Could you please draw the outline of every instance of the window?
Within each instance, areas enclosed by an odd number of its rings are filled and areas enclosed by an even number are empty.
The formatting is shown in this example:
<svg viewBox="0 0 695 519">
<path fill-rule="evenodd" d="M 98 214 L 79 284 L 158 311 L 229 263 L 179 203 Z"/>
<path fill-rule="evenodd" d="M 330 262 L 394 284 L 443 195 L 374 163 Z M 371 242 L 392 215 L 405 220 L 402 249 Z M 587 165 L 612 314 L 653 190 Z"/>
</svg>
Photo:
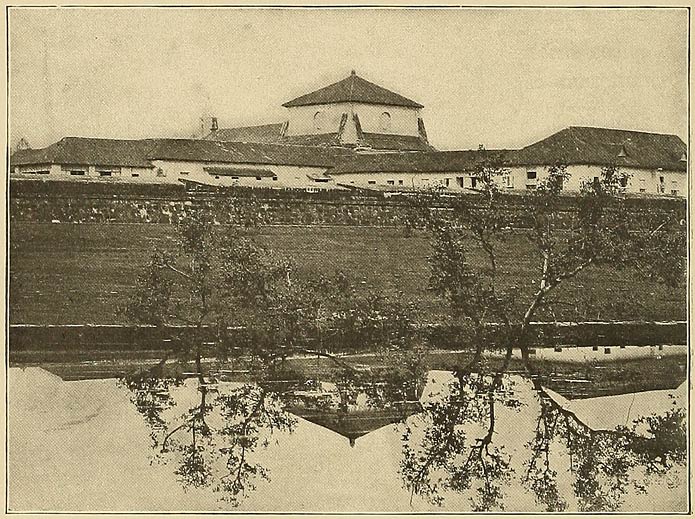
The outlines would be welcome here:
<svg viewBox="0 0 695 519">
<path fill-rule="evenodd" d="M 277 181 L 278 179 L 278 177 L 277 176 L 273 176 L 272 179 L 273 181 Z"/>
<path fill-rule="evenodd" d="M 464 177 L 456 177 L 456 182 L 459 187 L 462 188 L 464 187 Z"/>
<path fill-rule="evenodd" d="M 191 173 L 188 171 L 182 171 L 181 170 L 180 175 L 185 176 L 187 176 Z"/>
<path fill-rule="evenodd" d="M 526 189 L 528 190 L 532 190 L 536 189 L 537 181 L 537 173 L 536 171 L 529 170 L 527 173 Z"/>
<path fill-rule="evenodd" d="M 132 173 L 131 176 L 134 177 L 138 177 L 141 175 L 138 173 Z"/>
<path fill-rule="evenodd" d="M 444 181 L 445 186 L 447 186 L 447 188 L 450 184 L 450 178 L 445 178 Z"/>
<path fill-rule="evenodd" d="M 368 184 L 376 184 L 376 181 L 374 180 L 368 180 Z"/>
<path fill-rule="evenodd" d="M 45 175 L 49 174 L 49 171 L 47 170 L 39 170 L 35 171 L 29 171 L 26 173 L 41 175 Z"/>
<path fill-rule="evenodd" d="M 237 176 L 232 176 L 231 179 L 233 180 L 237 180 L 240 178 Z M 214 177 L 217 178 L 219 178 L 219 176 Z"/>
<path fill-rule="evenodd" d="M 257 176 L 255 177 L 257 181 L 261 181 L 262 179 L 262 177 L 261 176 Z"/>
<path fill-rule="evenodd" d="M 509 175 L 504 175 L 502 178 L 502 184 L 505 188 L 512 189 L 513 187 L 513 176 Z"/>
<path fill-rule="evenodd" d="M 388 180 L 386 181 L 387 185 L 395 185 L 395 181 L 393 180 Z"/>
<path fill-rule="evenodd" d="M 391 126 L 391 117 L 390 113 L 385 111 L 381 113 L 379 121 L 379 126 L 381 130 L 390 130 Z"/>
<path fill-rule="evenodd" d="M 624 176 L 622 176 L 619 181 L 620 185 L 620 187 L 625 188 L 627 188 L 628 183 L 628 179 L 626 175 Z"/>
<path fill-rule="evenodd" d="M 472 177 L 470 178 L 471 182 L 471 187 L 472 189 L 476 189 L 477 185 L 477 180 L 479 180 L 475 177 Z"/>
<path fill-rule="evenodd" d="M 70 175 L 75 176 L 83 176 L 86 174 L 84 170 L 70 170 Z"/>
<path fill-rule="evenodd" d="M 102 177 L 112 176 L 112 171 L 108 170 L 98 170 L 97 172 L 101 178 Z"/>
<path fill-rule="evenodd" d="M 671 191 L 671 195 L 678 195 L 678 190 L 676 189 L 672 189 Z"/>
<path fill-rule="evenodd" d="M 156 176 L 159 177 L 165 177 L 166 175 L 162 168 L 157 168 L 156 172 Z"/>
<path fill-rule="evenodd" d="M 325 114 L 321 111 L 317 111 L 314 115 L 314 123 L 315 129 L 322 129 L 324 126 Z"/>
<path fill-rule="evenodd" d="M 402 180 L 398 180 L 398 185 L 403 185 L 404 183 L 404 181 Z"/>
</svg>

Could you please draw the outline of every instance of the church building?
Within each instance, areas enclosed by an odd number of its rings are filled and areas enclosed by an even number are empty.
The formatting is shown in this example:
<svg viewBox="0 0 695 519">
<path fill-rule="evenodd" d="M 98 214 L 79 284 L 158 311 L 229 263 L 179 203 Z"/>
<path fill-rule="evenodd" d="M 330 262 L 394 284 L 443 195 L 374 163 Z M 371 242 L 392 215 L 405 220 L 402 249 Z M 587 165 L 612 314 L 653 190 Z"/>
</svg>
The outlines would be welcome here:
<svg viewBox="0 0 695 519">
<path fill-rule="evenodd" d="M 347 147 L 363 152 L 410 152 L 435 151 L 428 141 L 421 112 L 423 105 L 362 78 L 353 70 L 349 76 L 337 82 L 291 100 L 283 104 L 287 111 L 287 121 L 275 124 L 235 128 L 218 129 L 216 119 L 206 140 L 229 141 Z"/>
<path fill-rule="evenodd" d="M 129 140 L 66 137 L 46 148 L 17 150 L 10 158 L 11 176 L 16 179 L 49 179 L 81 181 L 148 183 L 195 183 L 219 186 L 265 187 L 279 189 L 303 189 L 311 192 L 328 189 L 361 189 L 391 192 L 426 189 L 436 185 L 457 192 L 474 192 L 477 188 L 476 164 L 492 154 L 505 168 L 498 181 L 501 189 L 510 192 L 522 192 L 536 189 L 547 176 L 551 165 L 563 163 L 571 175 L 562 187 L 565 192 L 578 192 L 585 183 L 598 180 L 604 166 L 616 166 L 627 175 L 621 187 L 626 194 L 685 197 L 688 189 L 688 166 L 687 145 L 676 135 L 596 127 L 570 126 L 521 149 L 437 151 L 429 144 L 422 115 L 422 104 L 364 79 L 352 71 L 349 76 L 337 82 L 285 102 L 286 120 L 275 124 L 221 129 L 213 117 L 210 134 L 201 139 L 151 139 Z"/>
</svg>

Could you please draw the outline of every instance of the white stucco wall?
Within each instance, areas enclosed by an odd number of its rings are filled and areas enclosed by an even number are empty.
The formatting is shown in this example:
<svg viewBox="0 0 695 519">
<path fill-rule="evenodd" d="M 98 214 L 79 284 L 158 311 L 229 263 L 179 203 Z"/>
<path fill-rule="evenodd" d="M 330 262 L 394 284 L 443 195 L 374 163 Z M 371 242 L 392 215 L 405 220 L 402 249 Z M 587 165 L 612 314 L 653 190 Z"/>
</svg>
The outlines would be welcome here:
<svg viewBox="0 0 695 519">
<path fill-rule="evenodd" d="M 357 173 L 331 174 L 337 183 L 352 185 L 370 185 L 387 186 L 392 185 L 420 189 L 436 184 L 444 185 L 453 191 L 474 188 L 471 175 L 466 172 L 423 172 L 419 173 L 397 172 L 395 173 Z M 687 173 L 680 171 L 663 171 L 626 168 L 620 169 L 630 175 L 626 192 L 633 194 L 659 194 L 681 196 L 687 196 Z M 548 166 L 518 166 L 509 168 L 509 174 L 499 179 L 500 187 L 506 190 L 521 191 L 526 190 L 528 185 L 534 186 L 548 176 Z M 576 165 L 567 167 L 571 175 L 564 186 L 564 192 L 578 192 L 583 182 L 601 176 L 601 167 L 597 166 Z M 526 174 L 531 171 L 536 171 L 536 180 L 529 180 Z M 663 176 L 663 193 L 659 190 Z"/>
<path fill-rule="evenodd" d="M 47 178 L 59 180 L 88 180 L 92 181 L 97 179 L 106 180 L 120 180 L 136 182 L 158 182 L 155 173 L 154 168 L 123 167 L 84 165 L 42 165 L 20 166 L 13 168 L 12 176 L 26 178 L 32 177 L 41 178 Z M 111 171 L 111 176 L 102 176 L 99 171 Z M 73 175 L 70 171 L 83 171 L 85 175 Z M 36 174 L 35 171 L 45 171 L 48 170 L 50 174 Z"/>
<path fill-rule="evenodd" d="M 46 164 L 40 165 L 32 165 L 14 166 L 11 171 L 11 176 L 15 176 L 19 175 L 24 176 L 35 176 L 38 178 L 53 177 L 58 175 L 61 173 L 60 166 L 56 165 Z M 48 170 L 48 174 L 44 173 Z"/>
<path fill-rule="evenodd" d="M 660 194 L 680 196 L 687 196 L 687 173 L 683 171 L 665 171 L 631 168 L 619 168 L 629 175 L 626 193 L 635 194 Z M 528 185 L 532 185 L 548 177 L 548 166 L 539 166 L 510 167 L 513 184 L 510 189 L 519 190 L 526 190 Z M 564 186 L 564 190 L 570 192 L 578 192 L 583 182 L 592 180 L 596 177 L 600 178 L 602 167 L 593 165 L 572 165 L 567 168 L 570 175 Z M 526 175 L 531 171 L 536 171 L 537 181 L 529 180 Z"/>
<path fill-rule="evenodd" d="M 424 173 L 394 172 L 396 173 L 348 173 L 331 175 L 337 183 L 360 186 L 365 185 L 393 186 L 397 187 L 422 189 L 436 185 L 443 185 L 454 191 L 460 191 L 471 186 L 468 173 L 456 172 L 436 173 L 438 172 Z M 463 183 L 462 188 L 456 178 L 462 179 Z"/>
<path fill-rule="evenodd" d="M 289 123 L 286 135 L 310 135 L 328 133 L 334 133 L 338 131 L 343 112 L 348 114 L 345 138 L 346 142 L 350 142 L 350 128 L 352 124 L 352 114 L 357 112 L 363 132 L 418 136 L 418 121 L 419 109 L 406 107 L 352 103 L 337 103 L 332 104 L 292 107 L 288 109 L 288 117 Z M 390 123 L 386 126 L 382 126 L 382 115 L 385 111 L 390 115 Z M 314 118 L 317 112 L 321 113 L 321 123 L 318 128 Z"/>
<path fill-rule="evenodd" d="M 226 186 L 237 185 L 247 186 L 304 188 L 309 187 L 329 187 L 325 184 L 334 184 L 334 182 L 323 183 L 313 180 L 307 176 L 323 176 L 326 171 L 326 167 L 310 167 L 256 164 L 205 163 L 199 162 L 171 161 L 159 161 L 153 161 L 155 168 L 161 168 L 164 177 L 160 177 L 163 182 L 179 182 L 180 178 L 209 184 Z M 220 176 L 216 178 L 205 171 L 205 168 L 220 167 L 246 169 L 269 170 L 273 172 L 277 180 L 269 177 L 262 177 L 259 181 L 254 177 L 240 177 L 236 179 L 226 176 Z"/>
<path fill-rule="evenodd" d="M 161 183 L 178 184 L 181 178 L 214 185 L 233 185 L 282 188 L 335 188 L 335 182 L 331 180 L 327 182 L 317 182 L 314 177 L 325 177 L 326 167 L 305 167 L 280 165 L 213 163 L 153 160 L 153 167 L 147 168 L 86 166 L 78 165 L 50 165 L 18 166 L 13 168 L 11 175 L 16 178 L 33 178 L 80 181 L 126 182 L 135 183 Z M 275 180 L 271 177 L 262 177 L 260 181 L 253 177 L 240 177 L 239 179 L 223 176 L 216 178 L 205 171 L 206 167 L 225 167 L 247 169 L 269 170 L 275 174 Z M 101 176 L 99 172 L 108 170 L 113 173 L 109 176 Z M 84 171 L 85 175 L 72 175 L 70 171 Z M 48 174 L 38 174 L 37 171 L 48 171 Z"/>
</svg>

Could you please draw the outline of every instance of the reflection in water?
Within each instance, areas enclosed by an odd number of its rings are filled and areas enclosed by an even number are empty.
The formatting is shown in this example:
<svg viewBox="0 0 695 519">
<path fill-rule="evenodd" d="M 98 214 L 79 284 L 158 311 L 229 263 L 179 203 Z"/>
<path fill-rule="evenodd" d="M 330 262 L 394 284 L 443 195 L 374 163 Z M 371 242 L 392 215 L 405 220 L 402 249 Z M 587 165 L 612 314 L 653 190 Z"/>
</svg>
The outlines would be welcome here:
<svg viewBox="0 0 695 519">
<path fill-rule="evenodd" d="M 369 379 L 354 373 L 345 373 L 333 383 L 301 380 L 257 384 L 220 382 L 215 380 L 164 378 L 139 375 L 122 381 L 131 393 L 131 400 L 150 428 L 154 459 L 172 466 L 182 487 L 212 488 L 222 500 L 236 506 L 272 474 L 253 454 L 269 445 L 275 432 L 291 433 L 300 417 L 344 436 L 354 447 L 356 439 L 394 422 L 401 433 L 400 477 L 411 498 L 441 506 L 458 495 L 463 496 L 473 511 L 518 510 L 521 489 L 531 494 L 537 505 L 544 511 L 618 511 L 630 492 L 645 493 L 652 480 L 662 478 L 672 487 L 683 483 L 673 478 L 675 466 L 685 466 L 687 441 L 684 410 L 673 401 L 671 408 L 612 429 L 591 428 L 575 412 L 563 406 L 534 379 L 505 375 L 486 376 L 479 373 L 429 373 L 434 380 L 416 396 L 418 384 Z M 466 501 L 453 500 L 462 511 Z M 195 383 L 197 398 L 190 398 Z"/>
<path fill-rule="evenodd" d="M 260 446 L 267 446 L 274 431 L 291 431 L 296 423 L 295 419 L 284 411 L 276 395 L 255 384 L 228 385 L 209 384 L 201 377 L 197 384 L 198 401 L 177 406 L 170 389 L 182 385 L 181 379 L 171 378 L 158 379 L 150 374 L 139 374 L 122 381 L 132 393 L 132 401 L 150 428 L 155 459 L 164 463 L 173 462 L 178 479 L 184 487 L 211 487 L 226 501 L 236 506 L 248 492 L 255 490 L 257 478 L 268 479 L 268 472 L 261 464 L 250 461 L 249 456 Z M 164 416 L 167 410 L 175 410 L 172 416 Z"/>
<path fill-rule="evenodd" d="M 569 401 L 517 374 L 503 377 L 503 386 L 494 391 L 494 431 L 488 447 L 478 450 L 490 427 L 489 379 L 466 375 L 461 393 L 459 379 L 450 372 L 429 372 L 414 398 L 411 392 L 400 393 L 395 386 L 365 380 L 343 386 L 337 377 L 331 383 L 297 380 L 280 384 L 227 382 L 221 377 L 204 379 L 145 376 L 117 386 L 114 379 L 66 382 L 40 369 L 9 369 L 9 505 L 12 511 L 45 510 L 223 510 L 231 508 L 261 511 L 465 511 L 486 506 L 514 511 L 566 510 L 681 511 L 687 509 L 687 474 L 685 468 L 685 388 Z M 436 493 L 425 495 L 426 484 L 436 488 Z M 37 488 L 36 481 L 60 482 Z M 462 470 L 472 452 L 468 472 Z M 353 432 L 354 448 L 348 444 Z"/>
<path fill-rule="evenodd" d="M 497 402 L 516 409 L 521 403 L 512 396 L 511 380 L 501 378 L 490 380 L 481 375 L 459 373 L 456 379 L 449 383 L 444 395 L 426 404 L 419 430 L 409 427 L 404 435 L 404 458 L 401 465 L 404 482 L 413 494 L 417 494 L 438 505 L 442 505 L 444 489 L 462 493 L 472 487 L 474 480 L 481 480 L 481 486 L 476 488 L 477 496 L 472 501 L 474 511 L 486 511 L 501 506 L 502 494 L 501 485 L 508 482 L 511 474 L 510 459 L 503 446 L 493 444 L 496 420 L 496 408 Z M 465 426 L 472 426 L 483 429 L 477 436 Z"/>
<path fill-rule="evenodd" d="M 425 406 L 418 429 L 410 427 L 404 437 L 404 458 L 401 465 L 404 482 L 411 492 L 441 505 L 446 492 L 465 493 L 471 489 L 470 502 L 474 512 L 505 509 L 504 489 L 517 487 L 508 483 L 517 471 L 521 485 L 532 492 L 538 504 L 548 511 L 563 511 L 571 508 L 589 512 L 619 510 L 629 489 L 644 493 L 654 477 L 668 477 L 676 465 L 685 466 L 687 441 L 684 409 L 674 407 L 660 414 L 642 417 L 625 426 L 609 429 L 591 429 L 573 412 L 561 407 L 534 379 L 523 401 L 518 398 L 521 392 L 513 390 L 513 377 L 485 378 L 478 374 L 460 374 L 447 385 L 445 394 Z M 537 417 L 532 438 L 524 444 L 525 450 L 511 454 L 507 452 L 504 444 L 497 444 L 494 439 L 503 428 L 516 423 L 507 416 L 503 424 L 497 424 L 499 404 L 517 412 L 533 403 Z M 558 483 L 560 473 L 571 482 L 571 495 L 563 495 Z M 522 435 L 523 431 L 515 429 L 514 434 Z M 570 507 L 569 498 L 575 501 Z"/>
</svg>

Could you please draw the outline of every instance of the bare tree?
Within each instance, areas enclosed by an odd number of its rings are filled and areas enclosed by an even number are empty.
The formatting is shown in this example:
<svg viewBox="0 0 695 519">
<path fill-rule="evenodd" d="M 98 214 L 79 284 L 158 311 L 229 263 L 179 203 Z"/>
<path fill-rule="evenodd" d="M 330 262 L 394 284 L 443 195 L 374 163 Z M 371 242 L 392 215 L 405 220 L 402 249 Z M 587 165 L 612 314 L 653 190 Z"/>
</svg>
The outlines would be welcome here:
<svg viewBox="0 0 695 519">
<path fill-rule="evenodd" d="M 416 448 L 405 441 L 402 471 L 405 485 L 413 492 L 441 504 L 441 490 L 466 491 L 477 481 L 481 482 L 473 505 L 476 510 L 503 508 L 502 484 L 510 475 L 509 459 L 500 448 L 493 448 L 497 404 L 518 405 L 505 388 L 514 351 L 519 351 L 527 374 L 540 394 L 542 388 L 529 352 L 536 338 L 531 322 L 554 314 L 555 307 L 566 303 L 554 297 L 560 287 L 589 269 L 630 269 L 642 276 L 674 286 L 684 281 L 686 239 L 675 216 L 661 213 L 647 219 L 634 219 L 626 208 L 622 190 L 627 176 L 615 167 L 604 167 L 600 178 L 582 184 L 580 193 L 571 200 L 561 192 L 569 176 L 565 165 L 549 167 L 547 178 L 539 183 L 536 189 L 520 197 L 499 192 L 497 179 L 509 171 L 482 149 L 483 158 L 471 173 L 478 193 L 446 201 L 437 190 L 422 197 L 415 206 L 418 221 L 424 221 L 432 237 L 430 288 L 448 302 L 451 320 L 461 329 L 466 344 L 473 344 L 469 362 L 454 369 L 456 381 L 446 400 L 427 406 L 424 412 L 429 426 L 421 443 Z M 522 233 L 530 240 L 538 271 L 533 279 L 501 280 L 499 255 L 511 253 L 503 247 L 511 233 Z M 542 466 L 543 458 L 535 457 L 526 478 L 548 509 L 562 509 L 566 506 L 554 487 L 552 473 Z M 469 439 L 460 426 L 469 423 L 485 424 L 486 433 L 480 437 Z M 587 509 L 615 509 L 620 502 L 615 496 L 581 506 Z M 634 433 L 611 433 L 604 449 L 631 437 L 631 447 L 640 443 Z M 554 426 L 545 422 L 534 447 L 541 452 Z M 484 350 L 495 347 L 504 353 L 496 367 L 485 360 Z M 679 432 L 683 421 L 677 423 L 677 414 L 662 418 Z M 578 493 L 590 501 L 591 492 L 579 482 Z M 525 228 L 519 228 L 519 206 L 523 207 Z M 566 204 L 574 205 L 573 215 L 567 218 Z M 600 450 L 592 439 L 592 452 Z M 669 444 L 676 451 L 684 446 Z"/>
</svg>

